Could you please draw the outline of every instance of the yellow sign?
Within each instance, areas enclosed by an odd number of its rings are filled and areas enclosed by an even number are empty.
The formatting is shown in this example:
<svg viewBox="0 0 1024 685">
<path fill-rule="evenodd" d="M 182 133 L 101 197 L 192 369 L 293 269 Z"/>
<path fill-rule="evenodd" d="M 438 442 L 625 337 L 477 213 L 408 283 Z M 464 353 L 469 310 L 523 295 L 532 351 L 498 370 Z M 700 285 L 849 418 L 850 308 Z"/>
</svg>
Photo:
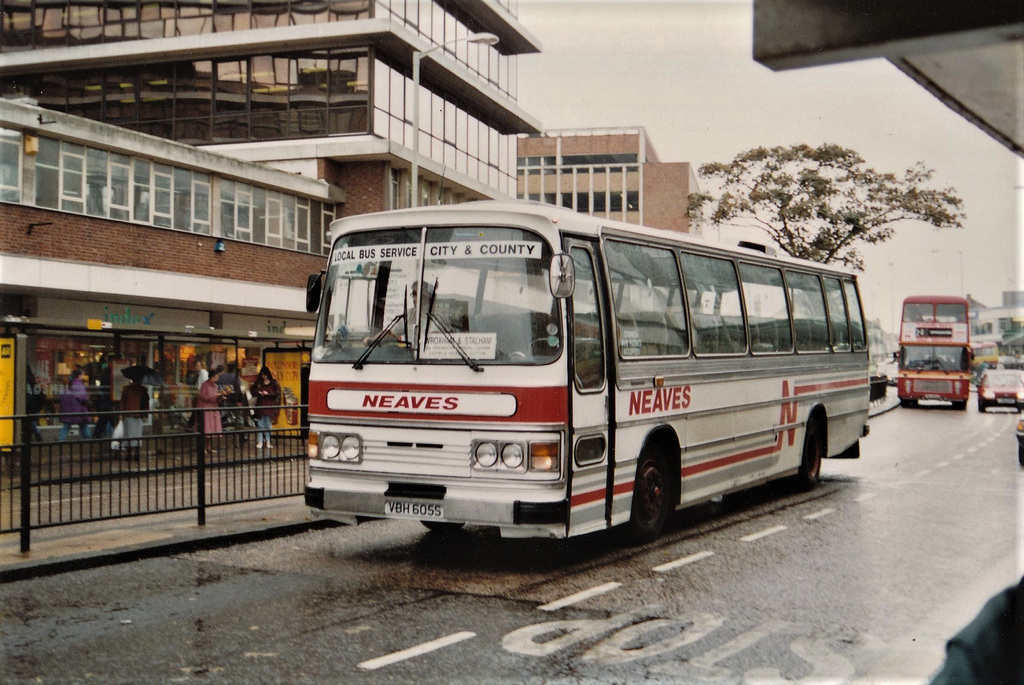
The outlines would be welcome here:
<svg viewBox="0 0 1024 685">
<path fill-rule="evenodd" d="M 273 425 L 274 428 L 299 428 L 301 419 L 299 406 L 302 402 L 302 368 L 309 365 L 309 350 L 273 350 L 269 349 L 264 351 L 264 362 L 271 372 L 281 387 L 282 393 L 280 404 L 285 405 L 285 410 L 281 411 Z"/>
<path fill-rule="evenodd" d="M 15 356 L 14 352 L 15 344 L 14 338 L 0 338 L 0 416 L 10 416 L 15 414 Z M 13 445 L 14 437 L 14 419 L 0 420 L 0 446 L 4 447 Z"/>
</svg>

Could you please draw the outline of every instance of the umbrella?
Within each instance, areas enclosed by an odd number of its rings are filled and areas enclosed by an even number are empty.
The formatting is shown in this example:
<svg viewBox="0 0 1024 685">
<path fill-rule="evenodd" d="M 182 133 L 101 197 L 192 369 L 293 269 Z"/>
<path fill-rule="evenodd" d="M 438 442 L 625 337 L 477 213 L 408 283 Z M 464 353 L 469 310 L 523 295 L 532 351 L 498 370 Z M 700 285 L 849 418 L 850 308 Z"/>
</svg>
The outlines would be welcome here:
<svg viewBox="0 0 1024 685">
<path fill-rule="evenodd" d="M 132 381 L 137 381 L 144 385 L 155 386 L 163 385 L 163 381 L 155 369 L 144 365 L 136 365 L 127 367 L 121 370 L 122 375 Z"/>
</svg>

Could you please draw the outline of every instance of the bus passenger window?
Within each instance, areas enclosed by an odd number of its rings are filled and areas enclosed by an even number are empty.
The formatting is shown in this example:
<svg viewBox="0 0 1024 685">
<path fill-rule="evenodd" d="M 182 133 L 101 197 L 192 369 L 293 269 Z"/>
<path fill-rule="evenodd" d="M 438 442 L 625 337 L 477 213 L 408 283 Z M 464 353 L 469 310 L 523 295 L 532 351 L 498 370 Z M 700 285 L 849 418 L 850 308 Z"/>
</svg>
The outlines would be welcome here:
<svg viewBox="0 0 1024 685">
<path fill-rule="evenodd" d="M 820 281 L 816 275 L 794 272 L 786 273 L 793 310 L 796 349 L 801 352 L 828 352 L 830 344 L 825 302 Z"/>
<path fill-rule="evenodd" d="M 824 282 L 828 305 L 829 319 L 833 351 L 848 352 L 851 348 L 850 344 L 849 325 L 845 300 L 841 284 L 836 278 L 825 278 Z"/>
<path fill-rule="evenodd" d="M 576 284 L 572 298 L 575 377 L 579 390 L 598 389 L 604 387 L 605 375 L 605 363 L 603 338 L 594 269 L 590 253 L 585 249 L 574 247 L 570 252 L 574 262 L 576 273 Z"/>
<path fill-rule="evenodd" d="M 782 274 L 780 269 L 748 264 L 740 264 L 740 272 L 750 334 L 751 351 L 755 354 L 766 354 L 793 351 L 793 345 L 789 311 Z"/>
<path fill-rule="evenodd" d="M 732 261 L 683 253 L 682 262 L 693 329 L 693 346 L 696 354 L 741 354 L 746 352 L 747 343 L 739 291 L 739 283 Z"/>
</svg>

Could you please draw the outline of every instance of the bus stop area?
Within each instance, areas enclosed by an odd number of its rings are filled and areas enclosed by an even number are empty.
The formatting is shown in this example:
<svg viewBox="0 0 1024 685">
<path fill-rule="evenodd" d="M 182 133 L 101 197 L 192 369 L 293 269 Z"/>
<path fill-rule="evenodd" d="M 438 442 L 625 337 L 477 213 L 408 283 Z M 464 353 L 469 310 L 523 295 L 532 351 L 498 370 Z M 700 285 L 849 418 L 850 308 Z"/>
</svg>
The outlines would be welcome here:
<svg viewBox="0 0 1024 685">
<path fill-rule="evenodd" d="M 194 511 L 176 511 L 129 518 L 121 518 L 49 528 L 35 532 L 30 553 L 21 553 L 17 534 L 0 535 L 0 582 L 10 582 L 28 578 L 149 558 L 245 543 L 298 533 L 317 528 L 333 526 L 333 522 L 313 519 L 302 495 L 239 503 L 209 508 L 204 526 L 199 525 Z M 871 403 L 871 417 L 880 415 L 899 406 L 898 400 L 893 394 Z"/>
</svg>

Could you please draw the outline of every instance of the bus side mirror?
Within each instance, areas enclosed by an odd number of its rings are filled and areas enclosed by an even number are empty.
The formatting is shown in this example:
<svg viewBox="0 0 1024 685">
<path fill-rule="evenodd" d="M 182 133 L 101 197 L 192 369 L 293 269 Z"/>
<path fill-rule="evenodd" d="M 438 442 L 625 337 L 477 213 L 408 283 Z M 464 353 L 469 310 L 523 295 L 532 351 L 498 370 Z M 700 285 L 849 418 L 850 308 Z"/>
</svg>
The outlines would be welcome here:
<svg viewBox="0 0 1024 685">
<path fill-rule="evenodd" d="M 565 252 L 553 255 L 549 269 L 549 285 L 552 296 L 558 299 L 564 299 L 572 296 L 575 285 L 575 276 L 574 263 L 571 256 Z"/>
<path fill-rule="evenodd" d="M 322 290 L 322 279 L 325 272 L 322 271 L 311 275 L 307 278 L 306 297 L 306 311 L 312 313 L 318 310 L 320 302 Z"/>
</svg>

